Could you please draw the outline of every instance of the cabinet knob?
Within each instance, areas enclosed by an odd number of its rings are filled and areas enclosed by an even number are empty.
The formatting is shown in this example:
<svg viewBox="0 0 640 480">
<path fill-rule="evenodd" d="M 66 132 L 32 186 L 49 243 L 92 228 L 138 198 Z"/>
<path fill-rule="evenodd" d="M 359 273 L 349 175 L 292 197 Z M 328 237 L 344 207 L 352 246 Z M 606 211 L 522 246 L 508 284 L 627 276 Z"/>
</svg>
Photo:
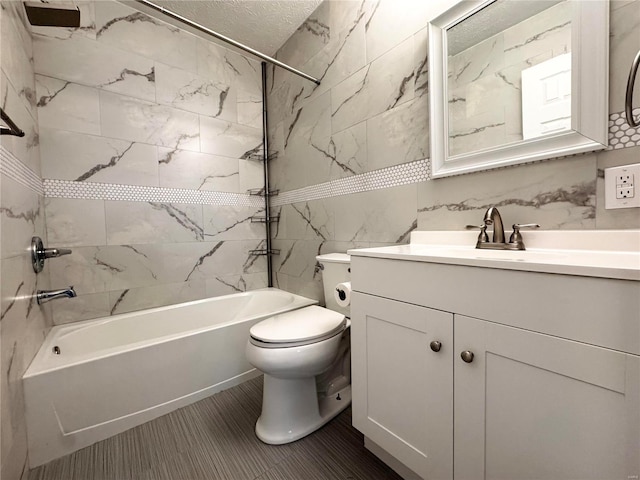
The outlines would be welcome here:
<svg viewBox="0 0 640 480">
<path fill-rule="evenodd" d="M 471 363 L 473 361 L 474 357 L 474 356 L 473 352 L 469 351 L 464 351 L 461 353 L 461 357 L 463 361 L 467 363 Z"/>
<path fill-rule="evenodd" d="M 437 341 L 432 341 L 431 343 L 430 341 L 430 346 L 431 350 L 435 352 L 439 352 L 440 351 L 442 346 L 441 342 Z"/>
</svg>

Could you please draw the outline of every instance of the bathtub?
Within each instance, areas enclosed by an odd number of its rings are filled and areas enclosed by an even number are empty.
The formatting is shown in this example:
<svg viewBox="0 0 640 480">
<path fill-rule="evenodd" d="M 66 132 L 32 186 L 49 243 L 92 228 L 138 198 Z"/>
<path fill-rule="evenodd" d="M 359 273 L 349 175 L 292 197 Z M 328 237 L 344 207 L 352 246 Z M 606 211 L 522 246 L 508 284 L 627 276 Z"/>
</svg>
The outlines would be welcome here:
<svg viewBox="0 0 640 480">
<path fill-rule="evenodd" d="M 245 360 L 245 347 L 250 327 L 266 317 L 317 303 L 313 300 L 276 289 L 270 288 L 258 290 L 53 327 L 23 377 L 28 435 L 30 467 L 34 467 L 109 437 L 254 377 L 260 374 Z"/>
</svg>

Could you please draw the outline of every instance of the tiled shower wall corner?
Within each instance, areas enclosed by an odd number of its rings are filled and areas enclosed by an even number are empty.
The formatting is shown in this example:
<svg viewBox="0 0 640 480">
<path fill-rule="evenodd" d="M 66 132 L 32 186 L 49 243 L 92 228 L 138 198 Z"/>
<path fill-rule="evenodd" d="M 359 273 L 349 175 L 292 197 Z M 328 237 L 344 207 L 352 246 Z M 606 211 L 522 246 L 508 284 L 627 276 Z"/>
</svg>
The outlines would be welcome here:
<svg viewBox="0 0 640 480">
<path fill-rule="evenodd" d="M 314 258 L 315 254 L 408 241 L 411 230 L 457 230 L 480 221 L 487 206 L 498 205 L 506 222 L 538 222 L 546 229 L 640 228 L 638 209 L 604 210 L 603 168 L 640 161 L 640 135 L 628 135 L 628 126 L 620 124 L 628 69 L 640 45 L 640 1 L 611 0 L 610 35 L 610 148 L 606 151 L 454 177 L 425 181 L 423 171 L 429 168 L 427 69 L 427 23 L 451 2 L 411 2 L 411 8 L 399 8 L 396 0 L 324 1 L 277 53 L 277 58 L 323 80 L 319 87 L 280 69 L 269 69 L 267 100 L 268 107 L 271 185 L 283 193 L 274 199 L 282 218 L 274 232 L 273 246 L 282 250 L 274 260 L 274 279 L 278 287 L 322 300 L 321 277 Z M 635 88 L 640 99 L 640 85 Z"/>
<path fill-rule="evenodd" d="M 264 287 L 267 283 L 265 259 L 247 253 L 264 245 L 265 226 L 250 219 L 264 211 L 262 198 L 246 195 L 248 189 L 263 187 L 262 152 L 262 93 L 260 64 L 119 3 L 109 0 L 80 3 L 83 25 L 79 30 L 33 27 L 33 45 L 44 184 L 46 196 L 46 221 L 49 245 L 72 248 L 73 254 L 49 262 L 56 287 L 74 285 L 79 297 L 52 303 L 54 324 L 59 324 Z"/>
<path fill-rule="evenodd" d="M 0 307 L 1 373 L 0 387 L 1 425 L 0 478 L 8 480 L 16 480 L 27 476 L 27 438 L 23 399 L 22 376 L 41 344 L 51 325 L 51 313 L 49 309 L 40 307 L 36 304 L 34 295 L 37 289 L 48 288 L 49 267 L 36 276 L 31 265 L 28 250 L 32 236 L 46 237 L 44 222 L 44 199 L 39 175 L 41 171 L 34 75 L 32 61 L 32 44 L 21 2 L 11 2 L 3 0 L 0 4 L 1 63 L 0 106 L 26 134 L 23 138 L 5 135 L 0 137 L 0 281 L 2 298 Z"/>
</svg>

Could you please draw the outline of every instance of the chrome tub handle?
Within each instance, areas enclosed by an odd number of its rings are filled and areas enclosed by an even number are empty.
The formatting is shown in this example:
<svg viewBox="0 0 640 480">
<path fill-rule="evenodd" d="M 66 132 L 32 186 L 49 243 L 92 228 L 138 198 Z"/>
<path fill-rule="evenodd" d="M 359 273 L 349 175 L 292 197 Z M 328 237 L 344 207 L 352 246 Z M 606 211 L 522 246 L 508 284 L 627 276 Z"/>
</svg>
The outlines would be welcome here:
<svg viewBox="0 0 640 480">
<path fill-rule="evenodd" d="M 45 260 L 51 258 L 56 258 L 64 255 L 68 255 L 72 253 L 72 250 L 60 248 L 45 248 L 42 239 L 37 236 L 32 237 L 30 250 L 33 269 L 36 274 L 41 272 L 44 267 Z"/>
<path fill-rule="evenodd" d="M 636 127 L 640 126 L 640 122 L 636 121 L 633 114 L 633 93 L 635 82 L 636 77 L 640 63 L 640 52 L 639 50 L 635 57 L 631 67 L 627 84 L 625 103 L 625 110 L 627 119 L 627 123 L 632 127 Z"/>
</svg>

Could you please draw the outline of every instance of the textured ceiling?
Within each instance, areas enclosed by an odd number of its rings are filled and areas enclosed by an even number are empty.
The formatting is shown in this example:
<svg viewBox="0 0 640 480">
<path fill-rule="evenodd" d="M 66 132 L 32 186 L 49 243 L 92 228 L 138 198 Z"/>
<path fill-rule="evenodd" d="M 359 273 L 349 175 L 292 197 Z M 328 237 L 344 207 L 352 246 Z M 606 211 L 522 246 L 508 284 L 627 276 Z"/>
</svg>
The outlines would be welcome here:
<svg viewBox="0 0 640 480">
<path fill-rule="evenodd" d="M 560 2 L 560 0 L 497 0 L 476 13 L 448 30 L 448 55 L 454 55 L 495 35 L 523 21 Z"/>
<path fill-rule="evenodd" d="M 317 7 L 322 0 L 168 0 L 159 0 L 155 3 L 189 19 L 240 42 L 268 55 L 273 55 Z"/>
</svg>

